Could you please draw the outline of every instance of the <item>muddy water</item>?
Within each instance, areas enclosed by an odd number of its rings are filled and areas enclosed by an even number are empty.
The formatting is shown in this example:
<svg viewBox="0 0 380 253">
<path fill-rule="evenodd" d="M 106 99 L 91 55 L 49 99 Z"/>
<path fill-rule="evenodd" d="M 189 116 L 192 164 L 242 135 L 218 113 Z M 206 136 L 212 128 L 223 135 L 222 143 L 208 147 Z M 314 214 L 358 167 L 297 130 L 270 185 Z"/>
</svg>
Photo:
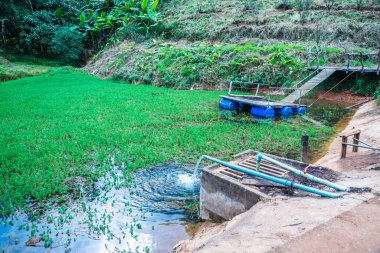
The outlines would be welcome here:
<svg viewBox="0 0 380 253">
<path fill-rule="evenodd" d="M 13 225 L 2 225 L 0 229 L 0 250 L 7 252 L 46 252 L 44 245 L 49 247 L 51 252 L 171 252 L 172 248 L 178 241 L 189 238 L 194 234 L 194 230 L 197 226 L 193 217 L 186 213 L 182 206 L 195 198 L 199 193 L 199 180 L 193 172 L 194 168 L 189 166 L 168 164 L 147 169 L 135 173 L 130 187 L 124 187 L 118 184 L 121 170 L 115 169 L 112 175 L 103 179 L 96 187 L 99 192 L 95 198 L 83 192 L 83 196 L 78 200 L 72 201 L 68 205 L 54 206 L 35 221 L 31 221 L 25 213 L 18 213 L 6 220 Z M 25 246 L 26 242 L 32 238 L 29 242 L 36 246 Z"/>
<path fill-rule="evenodd" d="M 348 124 L 355 112 L 354 110 L 349 110 L 345 108 L 350 104 L 338 102 L 334 103 L 328 100 L 322 99 L 308 108 L 308 115 L 314 119 L 328 126 L 333 127 L 336 133 L 338 133 L 344 130 Z M 322 149 L 317 152 L 311 153 L 309 159 L 310 163 L 315 163 L 326 154 L 329 148 L 335 137 L 335 134 L 332 138 L 323 145 Z"/>
<path fill-rule="evenodd" d="M 338 130 L 345 127 L 353 114 L 351 110 L 345 109 L 347 105 L 339 103 L 334 103 L 330 101 L 321 99 L 311 106 L 307 108 L 307 115 L 320 122 L 325 125 L 329 126 L 334 127 L 334 129 Z M 305 104 L 308 104 L 309 100 L 307 100 Z"/>
</svg>

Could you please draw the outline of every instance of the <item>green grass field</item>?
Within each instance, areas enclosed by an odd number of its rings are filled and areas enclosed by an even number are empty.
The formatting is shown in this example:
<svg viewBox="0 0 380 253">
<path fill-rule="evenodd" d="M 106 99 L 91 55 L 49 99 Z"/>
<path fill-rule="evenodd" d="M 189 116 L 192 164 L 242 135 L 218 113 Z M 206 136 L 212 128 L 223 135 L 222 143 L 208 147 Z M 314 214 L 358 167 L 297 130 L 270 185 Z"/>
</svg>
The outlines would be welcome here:
<svg viewBox="0 0 380 253">
<path fill-rule="evenodd" d="M 0 83 L 0 211 L 4 214 L 22 206 L 26 202 L 46 199 L 54 195 L 69 196 L 78 186 L 74 180 L 79 177 L 90 183 L 97 179 L 109 170 L 113 159 L 116 165 L 126 164 L 125 175 L 136 169 L 170 161 L 194 163 L 201 154 L 210 154 L 226 160 L 233 154 L 246 149 L 254 149 L 295 158 L 298 156 L 300 137 L 305 130 L 310 136 L 312 150 L 320 148 L 322 144 L 333 132 L 332 128 L 316 128 L 298 119 L 288 122 L 280 121 L 273 124 L 253 123 L 248 120 L 248 116 L 241 119 L 227 120 L 221 117 L 217 105 L 221 92 L 180 90 L 143 85 L 133 85 L 107 80 L 100 80 L 71 68 L 61 67 L 42 75 Z"/>
</svg>

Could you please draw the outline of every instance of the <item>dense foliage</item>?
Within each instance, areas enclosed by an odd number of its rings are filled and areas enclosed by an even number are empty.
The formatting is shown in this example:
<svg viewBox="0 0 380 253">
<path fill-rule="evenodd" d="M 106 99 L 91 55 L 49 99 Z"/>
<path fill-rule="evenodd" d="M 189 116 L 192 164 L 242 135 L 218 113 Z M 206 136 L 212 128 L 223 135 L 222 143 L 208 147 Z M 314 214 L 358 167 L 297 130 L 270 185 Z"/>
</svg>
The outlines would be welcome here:
<svg viewBox="0 0 380 253">
<path fill-rule="evenodd" d="M 1 44 L 20 52 L 45 57 L 55 57 L 60 59 L 67 63 L 74 63 L 79 61 L 81 57 L 85 56 L 84 51 L 89 51 L 98 50 L 114 34 L 117 28 L 117 35 L 126 37 L 130 35 L 131 31 L 138 32 L 146 32 L 150 26 L 154 26 L 157 22 L 157 16 L 156 9 L 158 4 L 158 0 L 110 0 L 101 1 L 79 0 L 62 0 L 64 1 L 52 0 L 47 1 L 41 0 L 23 0 L 19 1 L 4 1 L 0 4 L 1 30 Z"/>
<path fill-rule="evenodd" d="M 156 10 L 159 0 L 142 0 L 140 3 L 133 0 L 129 0 L 117 2 L 112 0 L 107 0 L 105 1 L 94 1 L 83 7 L 80 14 L 80 30 L 87 34 L 91 40 L 93 48 L 99 48 L 110 39 L 113 35 L 124 37 L 132 37 L 141 32 L 148 32 L 151 26 L 155 26 L 158 21 Z"/>
</svg>

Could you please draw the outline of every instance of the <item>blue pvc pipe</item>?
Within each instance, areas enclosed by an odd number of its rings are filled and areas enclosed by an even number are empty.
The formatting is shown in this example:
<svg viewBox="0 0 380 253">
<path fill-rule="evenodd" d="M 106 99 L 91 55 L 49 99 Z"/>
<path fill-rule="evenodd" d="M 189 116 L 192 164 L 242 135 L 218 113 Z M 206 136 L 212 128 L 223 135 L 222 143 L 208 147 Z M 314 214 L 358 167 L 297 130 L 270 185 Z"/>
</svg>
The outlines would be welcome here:
<svg viewBox="0 0 380 253">
<path fill-rule="evenodd" d="M 264 179 L 281 184 L 287 186 L 295 188 L 322 196 L 332 198 L 336 198 L 340 197 L 340 195 L 321 190 L 311 187 L 306 186 L 301 184 L 295 183 L 291 181 L 279 178 L 262 173 L 251 170 L 232 164 L 225 162 L 209 156 L 204 155 L 200 160 L 203 158 L 205 158 L 209 160 L 222 165 L 245 173 L 250 175 Z"/>
<path fill-rule="evenodd" d="M 261 160 L 262 159 L 266 160 L 283 168 L 295 174 L 306 178 L 307 180 L 325 185 L 340 191 L 349 191 L 349 188 L 339 185 L 335 184 L 331 182 L 317 177 L 299 170 L 294 168 L 290 166 L 265 155 L 259 153 L 258 155 L 257 153 L 257 164 L 259 164 Z"/>
</svg>

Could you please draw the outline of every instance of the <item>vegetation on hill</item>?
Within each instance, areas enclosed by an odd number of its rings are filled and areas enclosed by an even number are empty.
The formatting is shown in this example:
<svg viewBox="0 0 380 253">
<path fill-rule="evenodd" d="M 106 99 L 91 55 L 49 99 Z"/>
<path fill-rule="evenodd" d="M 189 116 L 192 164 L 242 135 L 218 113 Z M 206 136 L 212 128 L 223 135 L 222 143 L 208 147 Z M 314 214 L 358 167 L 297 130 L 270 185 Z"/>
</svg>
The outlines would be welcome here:
<svg viewBox="0 0 380 253">
<path fill-rule="evenodd" d="M 261 82 L 276 86 L 289 85 L 302 79 L 309 74 L 306 68 L 306 52 L 308 47 L 316 45 L 327 45 L 327 57 L 331 64 L 346 64 L 343 55 L 344 47 L 350 50 L 375 51 L 380 45 L 380 6 L 378 1 L 321 1 L 317 0 L 237 1 L 232 0 L 210 1 L 191 0 L 187 1 L 172 0 L 162 2 L 159 9 L 161 21 L 157 27 L 142 40 L 115 36 L 104 49 L 92 58 L 87 67 L 90 72 L 98 75 L 135 83 L 144 83 L 177 88 L 204 88 L 217 89 L 224 88 L 226 81 L 240 79 Z M 367 64 L 374 64 L 375 59 L 368 59 Z M 358 64 L 358 59 L 354 59 L 353 64 Z"/>
<path fill-rule="evenodd" d="M 234 0 L 208 1 L 191 0 L 187 1 L 172 0 L 163 2 L 162 13 L 163 19 L 162 23 L 165 28 L 165 37 L 171 39 L 186 39 L 192 41 L 202 40 L 223 41 L 228 43 L 250 39 L 274 40 L 315 43 L 345 43 L 352 46 L 368 48 L 378 48 L 380 44 L 379 38 L 380 34 L 380 1 L 375 1 L 335 0 L 331 1 L 319 0 L 268 0 L 260 1 L 250 0 L 238 1 Z"/>
</svg>

